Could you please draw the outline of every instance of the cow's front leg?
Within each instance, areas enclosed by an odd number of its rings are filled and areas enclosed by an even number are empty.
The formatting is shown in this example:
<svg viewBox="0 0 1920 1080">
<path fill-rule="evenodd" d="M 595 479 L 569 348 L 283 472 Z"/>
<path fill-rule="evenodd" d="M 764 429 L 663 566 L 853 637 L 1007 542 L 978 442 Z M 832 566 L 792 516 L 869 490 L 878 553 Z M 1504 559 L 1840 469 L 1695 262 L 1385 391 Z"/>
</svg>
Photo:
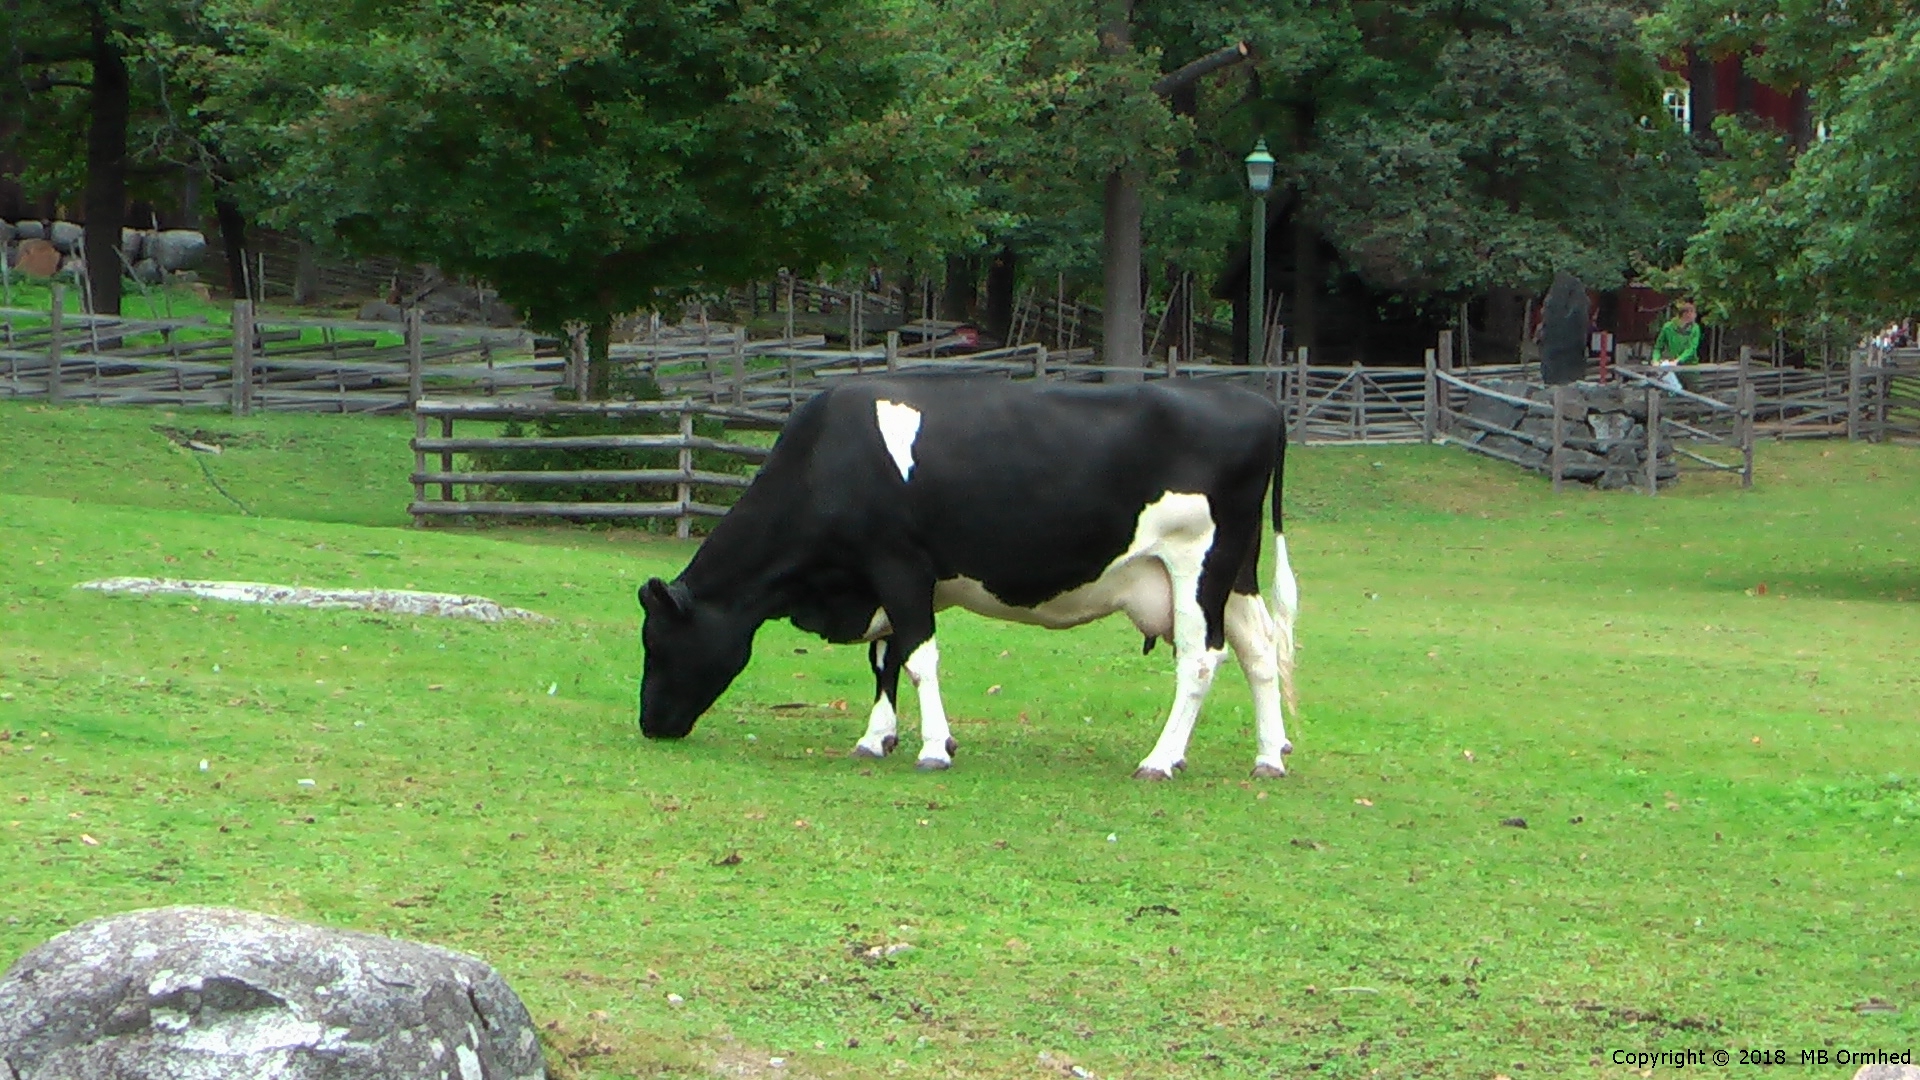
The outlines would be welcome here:
<svg viewBox="0 0 1920 1080">
<path fill-rule="evenodd" d="M 852 753 L 855 758 L 883 758 L 897 746 L 897 691 L 902 659 L 890 650 L 888 639 L 883 638 L 870 642 L 870 662 L 876 677 L 876 699 L 872 707 L 866 732 L 856 745 Z"/>
<path fill-rule="evenodd" d="M 873 583 L 892 630 L 888 645 L 888 660 L 899 664 L 916 687 L 921 718 L 923 744 L 916 763 L 921 770 L 943 770 L 950 767 L 956 746 L 949 728 L 938 685 L 938 649 L 934 641 L 935 623 L 933 604 L 935 576 L 915 558 L 895 561 L 881 561 L 873 570 Z"/>
<path fill-rule="evenodd" d="M 1167 780 L 1185 763 L 1185 753 L 1198 716 L 1224 653 L 1224 635 L 1218 601 L 1211 621 L 1201 601 L 1201 556 L 1180 551 L 1177 557 L 1166 559 L 1173 592 L 1174 638 L 1176 653 L 1176 689 L 1171 710 L 1158 741 L 1133 775 L 1141 780 Z"/>
<path fill-rule="evenodd" d="M 944 770 L 950 768 L 957 745 L 951 734 L 938 686 L 938 648 L 932 636 L 928 636 L 906 659 L 905 670 L 916 687 L 921 717 L 923 743 L 916 766 L 923 770 Z"/>
<path fill-rule="evenodd" d="M 1176 687 L 1174 703 L 1162 732 L 1153 749 L 1136 770 L 1133 778 L 1147 780 L 1170 780 L 1174 772 L 1185 765 L 1185 753 L 1202 706 L 1223 656 L 1224 650 L 1202 648 L 1194 650 L 1180 649 L 1176 665 Z"/>
</svg>

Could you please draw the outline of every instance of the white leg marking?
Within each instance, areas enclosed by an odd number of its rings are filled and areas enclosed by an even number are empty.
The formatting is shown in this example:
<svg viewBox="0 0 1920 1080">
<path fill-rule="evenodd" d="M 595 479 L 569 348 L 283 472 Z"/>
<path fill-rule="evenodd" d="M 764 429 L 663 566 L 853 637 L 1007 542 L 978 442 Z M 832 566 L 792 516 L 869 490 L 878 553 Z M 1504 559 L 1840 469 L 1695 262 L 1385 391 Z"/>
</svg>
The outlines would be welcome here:
<svg viewBox="0 0 1920 1080">
<path fill-rule="evenodd" d="M 1275 533 L 1276 554 L 1272 598 L 1274 606 L 1272 614 L 1275 625 L 1277 660 L 1281 691 L 1288 709 L 1298 718 L 1297 694 L 1294 677 L 1295 655 L 1295 627 L 1299 604 L 1298 584 L 1289 561 L 1286 540 L 1282 534 Z"/>
<path fill-rule="evenodd" d="M 1254 708 L 1257 740 L 1256 775 L 1283 775 L 1285 770 L 1284 756 L 1292 751 L 1285 731 L 1279 687 L 1280 666 L 1277 628 L 1271 615 L 1254 596 L 1235 594 L 1229 597 L 1225 614 L 1227 639 L 1234 651 L 1249 682 Z"/>
<path fill-rule="evenodd" d="M 891 703 L 884 693 L 878 695 L 871 711 L 866 732 L 856 745 L 854 755 L 861 757 L 885 757 L 897 737 L 897 716 Z"/>
<path fill-rule="evenodd" d="M 938 649 L 934 639 L 929 639 L 914 650 L 905 662 L 905 670 L 917 689 L 921 716 L 923 743 L 918 759 L 919 766 L 924 769 L 944 769 L 950 767 L 953 758 L 949 747 L 951 735 L 938 686 Z"/>
<path fill-rule="evenodd" d="M 1203 704 L 1225 651 L 1202 649 L 1181 652 L 1176 663 L 1177 680 L 1174 704 L 1162 733 L 1151 752 L 1140 764 L 1135 775 L 1143 779 L 1168 779 L 1184 761 L 1187 747 Z"/>
<path fill-rule="evenodd" d="M 904 481 L 910 479 L 914 465 L 913 448 L 921 423 L 922 415 L 920 411 L 909 406 L 885 400 L 875 402 L 876 421 L 887 450 L 894 461 Z"/>
<path fill-rule="evenodd" d="M 1206 555 L 1213 543 L 1216 529 L 1205 496 L 1169 493 L 1147 510 L 1161 512 L 1160 537 L 1152 552 L 1166 567 L 1171 586 L 1172 642 L 1176 651 L 1176 689 L 1173 704 L 1160 737 L 1150 754 L 1142 761 L 1135 775 L 1144 779 L 1168 779 L 1183 760 L 1189 739 L 1223 653 L 1206 647 L 1206 619 L 1199 600 L 1199 585 Z"/>
</svg>

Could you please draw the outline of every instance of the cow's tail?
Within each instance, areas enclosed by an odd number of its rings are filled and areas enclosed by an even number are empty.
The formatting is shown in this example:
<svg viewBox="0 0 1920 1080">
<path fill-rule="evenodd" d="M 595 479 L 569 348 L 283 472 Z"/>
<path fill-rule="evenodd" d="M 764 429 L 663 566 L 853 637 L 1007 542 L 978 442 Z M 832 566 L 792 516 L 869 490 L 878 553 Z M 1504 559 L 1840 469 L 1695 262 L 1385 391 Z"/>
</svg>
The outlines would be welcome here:
<svg viewBox="0 0 1920 1080">
<path fill-rule="evenodd" d="M 1274 577 L 1269 595 L 1269 606 L 1276 630 L 1276 655 L 1282 692 L 1289 712 L 1297 715 L 1297 693 L 1295 687 L 1295 626 L 1299 605 L 1298 585 L 1290 564 L 1288 549 L 1284 534 L 1282 508 L 1284 461 L 1288 432 L 1283 418 L 1279 426 L 1272 477 L 1271 512 L 1275 546 Z"/>
</svg>

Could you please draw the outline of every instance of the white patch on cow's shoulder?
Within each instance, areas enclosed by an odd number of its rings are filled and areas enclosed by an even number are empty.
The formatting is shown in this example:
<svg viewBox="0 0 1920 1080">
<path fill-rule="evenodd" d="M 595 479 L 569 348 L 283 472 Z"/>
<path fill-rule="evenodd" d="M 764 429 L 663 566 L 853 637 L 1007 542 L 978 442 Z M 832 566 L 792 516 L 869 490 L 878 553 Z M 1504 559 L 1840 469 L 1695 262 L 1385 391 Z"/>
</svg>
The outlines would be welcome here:
<svg viewBox="0 0 1920 1080">
<path fill-rule="evenodd" d="M 1125 612 L 1143 635 L 1172 638 L 1174 626 L 1174 593 L 1170 568 L 1188 569 L 1196 576 L 1214 537 L 1215 528 L 1206 495 L 1169 492 L 1139 512 L 1134 534 L 1126 550 L 1113 560 L 1096 579 L 1031 608 L 1014 607 L 997 599 L 979 582 L 961 576 L 938 583 L 935 595 L 936 608 L 958 607 L 994 618 L 1057 629 L 1079 626 L 1116 612 Z"/>
<path fill-rule="evenodd" d="M 888 452 L 899 470 L 903 480 L 910 480 L 914 466 L 913 447 L 921 424 L 922 414 L 913 407 L 886 400 L 877 400 L 875 404 L 876 422 Z"/>
</svg>

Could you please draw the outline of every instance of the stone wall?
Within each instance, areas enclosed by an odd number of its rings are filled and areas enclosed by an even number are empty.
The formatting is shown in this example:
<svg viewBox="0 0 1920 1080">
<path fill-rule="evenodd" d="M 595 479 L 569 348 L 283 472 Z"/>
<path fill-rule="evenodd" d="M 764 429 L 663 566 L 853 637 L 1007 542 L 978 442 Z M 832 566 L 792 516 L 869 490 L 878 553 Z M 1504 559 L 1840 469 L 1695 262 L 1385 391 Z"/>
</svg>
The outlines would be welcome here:
<svg viewBox="0 0 1920 1080">
<path fill-rule="evenodd" d="M 1645 388 L 1583 382 L 1567 386 L 1561 465 L 1563 478 L 1602 488 L 1645 487 L 1648 397 Z M 1498 431 L 1467 424 L 1455 426 L 1453 440 L 1522 466 L 1551 475 L 1554 425 L 1551 409 L 1555 388 L 1523 381 L 1495 379 L 1480 384 L 1492 391 L 1541 403 L 1547 408 L 1531 408 L 1482 394 L 1469 394 L 1464 415 Z M 1671 438 L 1662 434 L 1656 445 L 1656 481 L 1664 487 L 1678 476 Z"/>
</svg>

